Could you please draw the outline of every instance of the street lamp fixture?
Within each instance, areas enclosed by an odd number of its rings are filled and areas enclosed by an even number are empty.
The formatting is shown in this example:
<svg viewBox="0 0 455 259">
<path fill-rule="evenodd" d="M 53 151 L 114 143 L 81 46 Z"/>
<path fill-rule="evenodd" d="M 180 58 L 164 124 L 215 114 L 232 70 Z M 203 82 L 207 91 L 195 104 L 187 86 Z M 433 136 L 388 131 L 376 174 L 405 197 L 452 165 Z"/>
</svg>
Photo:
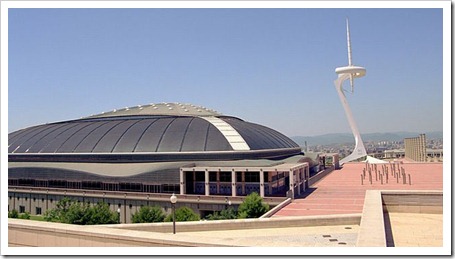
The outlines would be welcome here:
<svg viewBox="0 0 455 259">
<path fill-rule="evenodd" d="M 121 222 L 120 221 L 120 217 L 121 209 L 119 208 L 117 209 L 118 217 L 118 221 L 119 225 Z"/>
<path fill-rule="evenodd" d="M 177 202 L 177 195 L 176 197 L 174 193 L 173 193 L 171 197 L 170 196 L 170 201 L 172 206 L 173 220 L 173 234 L 177 233 L 176 232 L 175 210 L 175 205 Z"/>
</svg>

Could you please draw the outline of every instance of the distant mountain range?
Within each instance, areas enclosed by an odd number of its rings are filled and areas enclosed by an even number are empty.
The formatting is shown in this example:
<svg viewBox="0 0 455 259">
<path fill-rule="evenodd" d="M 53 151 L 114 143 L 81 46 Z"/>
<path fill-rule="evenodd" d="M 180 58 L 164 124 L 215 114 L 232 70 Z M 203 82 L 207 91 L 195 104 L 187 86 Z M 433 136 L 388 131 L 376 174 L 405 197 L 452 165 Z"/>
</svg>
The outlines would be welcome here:
<svg viewBox="0 0 455 259">
<path fill-rule="evenodd" d="M 301 146 L 304 146 L 306 140 L 308 146 L 321 145 L 344 144 L 355 143 L 352 133 L 334 133 L 332 134 L 327 134 L 315 136 L 295 136 L 290 138 Z M 422 133 L 410 132 L 394 132 L 392 133 L 375 133 L 361 134 L 362 138 L 364 142 L 375 141 L 402 141 L 406 138 L 416 137 Z M 427 140 L 430 139 L 443 139 L 443 134 L 442 130 L 437 132 L 425 132 Z"/>
</svg>

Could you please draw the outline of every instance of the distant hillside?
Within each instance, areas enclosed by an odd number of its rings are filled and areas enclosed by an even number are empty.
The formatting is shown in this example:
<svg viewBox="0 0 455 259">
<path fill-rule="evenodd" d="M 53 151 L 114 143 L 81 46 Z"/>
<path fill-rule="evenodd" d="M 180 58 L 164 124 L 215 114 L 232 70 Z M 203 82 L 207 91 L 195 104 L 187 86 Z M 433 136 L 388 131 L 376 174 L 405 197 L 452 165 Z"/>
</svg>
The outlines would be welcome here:
<svg viewBox="0 0 455 259">
<path fill-rule="evenodd" d="M 308 146 L 317 145 L 345 144 L 346 143 L 354 143 L 354 138 L 352 133 L 335 133 L 331 134 L 327 134 L 315 136 L 295 136 L 290 138 L 298 144 L 304 146 L 306 140 L 308 145 Z M 415 137 L 422 133 L 408 132 L 394 132 L 392 133 L 376 133 L 362 134 L 362 138 L 364 142 L 375 141 L 402 141 L 406 138 Z M 427 139 L 443 139 L 443 131 L 439 132 L 425 132 Z"/>
</svg>

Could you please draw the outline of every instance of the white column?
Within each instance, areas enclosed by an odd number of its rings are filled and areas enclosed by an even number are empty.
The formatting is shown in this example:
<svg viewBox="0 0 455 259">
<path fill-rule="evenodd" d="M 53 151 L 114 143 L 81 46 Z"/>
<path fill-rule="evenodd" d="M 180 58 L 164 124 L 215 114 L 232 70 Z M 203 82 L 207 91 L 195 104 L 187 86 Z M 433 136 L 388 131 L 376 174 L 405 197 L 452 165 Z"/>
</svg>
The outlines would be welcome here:
<svg viewBox="0 0 455 259">
<path fill-rule="evenodd" d="M 186 194 L 186 182 L 185 184 L 186 180 L 185 173 L 182 168 L 181 170 L 180 168 L 180 193 L 181 195 Z"/>
<path fill-rule="evenodd" d="M 210 195 L 210 191 L 209 178 L 209 173 L 208 169 L 205 169 L 205 195 L 208 196 Z"/>
<path fill-rule="evenodd" d="M 309 164 L 307 164 L 305 168 L 306 176 L 306 180 L 309 186 L 310 173 L 309 172 Z"/>
<path fill-rule="evenodd" d="M 236 194 L 236 173 L 234 169 L 232 169 L 231 176 L 231 181 L 232 185 L 231 183 L 232 188 L 231 186 L 232 189 L 231 194 L 232 192 L 232 197 L 238 196 Z"/>
<path fill-rule="evenodd" d="M 294 177 L 293 172 L 291 169 L 288 171 L 289 177 L 289 190 L 290 190 L 292 195 L 291 196 L 292 199 L 294 199 Z"/>
<path fill-rule="evenodd" d="M 260 195 L 261 197 L 265 197 L 264 184 L 264 173 L 262 169 L 261 168 L 259 173 L 260 179 Z"/>
<path fill-rule="evenodd" d="M 300 195 L 301 185 L 301 170 L 300 168 L 296 170 L 297 188 L 297 195 Z"/>
</svg>

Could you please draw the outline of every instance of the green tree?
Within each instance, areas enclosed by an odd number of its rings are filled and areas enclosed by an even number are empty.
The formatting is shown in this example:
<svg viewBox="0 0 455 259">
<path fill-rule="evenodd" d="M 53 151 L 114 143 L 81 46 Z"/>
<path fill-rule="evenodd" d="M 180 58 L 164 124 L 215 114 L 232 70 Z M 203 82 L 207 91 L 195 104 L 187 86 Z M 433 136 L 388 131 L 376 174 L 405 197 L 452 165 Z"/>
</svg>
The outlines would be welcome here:
<svg viewBox="0 0 455 259">
<path fill-rule="evenodd" d="M 239 218 L 257 218 L 261 216 L 269 210 L 269 205 L 265 203 L 263 203 L 263 200 L 258 193 L 254 192 L 250 194 L 249 194 L 238 208 Z"/>
<path fill-rule="evenodd" d="M 200 220 L 200 216 L 194 212 L 191 208 L 184 206 L 177 209 L 176 209 L 175 213 L 176 221 L 198 221 Z M 164 221 L 167 222 L 171 222 L 173 221 L 173 217 L 172 213 L 166 217 Z"/>
<path fill-rule="evenodd" d="M 68 223 L 68 221 L 66 218 L 66 216 L 70 206 L 74 203 L 74 201 L 67 197 L 65 197 L 56 203 L 56 208 L 49 210 L 46 211 L 44 215 L 44 219 L 47 221 L 54 222 Z"/>
<path fill-rule="evenodd" d="M 131 219 L 133 223 L 142 223 L 159 222 L 163 222 L 165 216 L 161 208 L 157 206 L 152 206 L 154 207 L 148 206 L 143 206 L 137 212 L 133 214 Z"/>
</svg>

